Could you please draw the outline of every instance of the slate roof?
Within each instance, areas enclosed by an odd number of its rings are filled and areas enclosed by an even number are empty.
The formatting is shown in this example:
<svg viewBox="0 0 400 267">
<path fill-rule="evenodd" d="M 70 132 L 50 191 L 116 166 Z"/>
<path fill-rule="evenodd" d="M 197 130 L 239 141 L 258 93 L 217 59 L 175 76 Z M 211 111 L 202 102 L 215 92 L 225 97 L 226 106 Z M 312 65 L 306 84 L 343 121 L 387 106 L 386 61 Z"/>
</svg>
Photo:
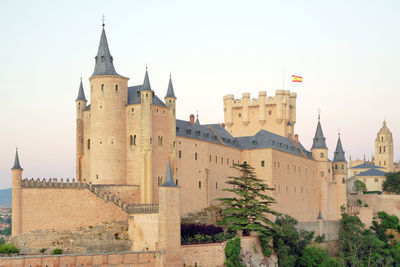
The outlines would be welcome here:
<svg viewBox="0 0 400 267">
<path fill-rule="evenodd" d="M 362 176 L 360 177 L 367 176 L 384 176 L 386 173 L 380 170 L 373 168 L 372 169 L 362 172 L 359 174 L 355 176 Z"/>
<path fill-rule="evenodd" d="M 343 150 L 342 144 L 341 142 L 340 135 L 339 135 L 335 152 L 334 153 L 334 157 L 333 162 L 346 162 L 345 156 L 345 152 Z"/>
<path fill-rule="evenodd" d="M 100 41 L 98 49 L 97 55 L 95 58 L 95 68 L 92 77 L 102 75 L 111 75 L 120 76 L 115 70 L 113 63 L 113 58 L 111 55 L 109 48 L 105 31 L 104 27 L 103 27 Z"/>
<path fill-rule="evenodd" d="M 252 149 L 271 148 L 282 151 L 301 156 L 305 156 L 312 159 L 312 154 L 308 151 L 299 143 L 297 148 L 288 138 L 264 130 L 260 130 L 256 135 L 240 137 L 235 138 L 220 125 L 218 124 L 213 124 L 203 125 L 197 124 L 191 125 L 189 121 L 177 120 L 176 124 L 177 130 L 176 135 L 178 136 L 192 138 L 218 144 L 221 144 L 218 137 L 222 140 L 223 144 L 240 149 Z"/>
<path fill-rule="evenodd" d="M 319 119 L 318 118 L 318 122 L 314 139 L 313 138 L 313 142 L 312 149 L 317 148 L 322 148 L 327 149 L 327 147 L 325 141 L 326 140 L 323 133 L 321 124 Z"/>
<path fill-rule="evenodd" d="M 177 186 L 174 181 L 173 179 L 173 175 L 172 174 L 170 161 L 169 160 L 166 174 L 166 177 L 165 182 L 160 186 L 163 187 L 177 187 Z"/>
<path fill-rule="evenodd" d="M 141 88 L 141 90 L 147 90 L 151 91 L 152 90 L 151 87 L 149 79 L 147 67 L 146 66 L 146 70 L 143 84 Z"/>
<path fill-rule="evenodd" d="M 19 161 L 18 150 L 16 150 L 14 165 L 13 164 L 12 170 L 22 170 L 22 166 L 21 168 Z"/>
<path fill-rule="evenodd" d="M 141 103 L 140 91 L 142 90 L 143 85 L 138 85 L 134 86 L 128 87 L 128 105 L 133 104 L 137 104 Z M 163 101 L 158 98 L 154 93 L 153 95 L 152 104 L 160 106 L 165 107 L 165 105 Z"/>
<path fill-rule="evenodd" d="M 167 93 L 165 97 L 171 97 L 176 98 L 176 96 L 175 96 L 173 87 L 171 75 L 170 76 L 169 82 L 168 86 Z"/>
<path fill-rule="evenodd" d="M 356 166 L 354 166 L 349 169 L 361 169 L 376 168 L 381 169 L 384 167 L 377 166 L 372 164 L 364 163 Z"/>
<path fill-rule="evenodd" d="M 82 77 L 80 80 L 80 84 L 78 92 L 78 95 L 76 101 L 78 100 L 82 100 L 87 101 L 85 97 L 83 86 L 82 81 Z"/>
</svg>

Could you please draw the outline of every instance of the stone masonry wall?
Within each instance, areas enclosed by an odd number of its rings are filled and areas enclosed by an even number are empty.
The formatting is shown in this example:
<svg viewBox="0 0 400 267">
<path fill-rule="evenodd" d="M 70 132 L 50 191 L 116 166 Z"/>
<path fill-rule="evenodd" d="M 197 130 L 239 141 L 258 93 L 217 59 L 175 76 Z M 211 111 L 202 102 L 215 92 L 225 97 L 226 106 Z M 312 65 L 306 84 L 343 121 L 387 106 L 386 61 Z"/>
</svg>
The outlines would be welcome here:
<svg viewBox="0 0 400 267">
<path fill-rule="evenodd" d="M 340 221 L 331 221 L 325 220 L 327 221 L 323 221 L 322 234 L 325 234 L 325 240 L 328 241 L 334 240 L 338 240 L 339 222 Z M 308 231 L 313 231 L 315 232 L 314 236 L 317 236 L 319 233 L 319 222 L 317 221 L 315 222 L 300 222 L 296 225 L 298 229 L 302 229 Z"/>
<path fill-rule="evenodd" d="M 110 202 L 106 202 L 85 188 L 22 188 L 21 193 L 21 233 L 36 230 L 54 229 L 56 231 L 75 229 L 78 227 L 85 227 L 99 225 L 105 222 L 127 220 L 127 213 L 125 212 L 114 203 Z"/>
<path fill-rule="evenodd" d="M 101 267 L 106 266 L 131 267 L 135 266 L 152 267 L 160 267 L 160 252 L 148 251 L 150 252 L 129 252 L 113 253 L 91 254 L 54 255 L 50 256 L 30 256 L 8 257 L 0 258 L 0 266 L 29 267 L 36 266 L 59 267 L 67 266 L 69 267 L 82 266 Z"/>
</svg>

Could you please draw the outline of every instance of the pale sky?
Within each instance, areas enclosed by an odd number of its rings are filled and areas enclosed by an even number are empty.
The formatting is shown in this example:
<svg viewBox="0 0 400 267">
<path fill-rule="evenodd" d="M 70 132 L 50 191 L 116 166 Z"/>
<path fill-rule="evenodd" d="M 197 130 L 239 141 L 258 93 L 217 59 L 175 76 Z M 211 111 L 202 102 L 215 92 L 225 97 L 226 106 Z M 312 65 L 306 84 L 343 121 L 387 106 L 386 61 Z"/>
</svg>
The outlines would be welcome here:
<svg viewBox="0 0 400 267">
<path fill-rule="evenodd" d="M 171 71 L 177 99 L 177 118 L 187 120 L 190 114 L 199 110 L 200 123 L 223 123 L 223 96 L 232 93 L 241 98 L 241 92 L 250 92 L 252 97 L 257 97 L 259 90 L 267 91 L 267 96 L 275 96 L 275 89 L 282 89 L 284 68 L 285 88 L 297 92 L 297 120 L 295 130 L 304 146 L 309 150 L 315 132 L 318 110 L 322 111 L 321 120 L 331 159 L 336 143 L 339 128 L 346 157 L 362 158 L 365 153 L 369 159 L 373 151 L 376 134 L 385 118 L 394 138 L 395 160 L 400 158 L 400 118 L 399 114 L 400 86 L 400 1 L 218 1 L 6 1 L 1 1 L 0 14 L 0 103 L 2 110 L 0 117 L 1 128 L 0 151 L 0 188 L 10 187 L 15 150 L 18 145 L 24 177 L 73 177 L 75 173 L 75 103 L 81 74 L 83 78 L 86 95 L 89 99 L 89 78 L 94 69 L 94 61 L 101 33 L 101 15 L 105 13 L 107 37 L 117 73 L 130 77 L 129 85 L 142 84 L 147 63 L 152 87 L 160 98 L 164 97 Z M 304 76 L 303 84 L 290 84 L 291 74 Z"/>
</svg>

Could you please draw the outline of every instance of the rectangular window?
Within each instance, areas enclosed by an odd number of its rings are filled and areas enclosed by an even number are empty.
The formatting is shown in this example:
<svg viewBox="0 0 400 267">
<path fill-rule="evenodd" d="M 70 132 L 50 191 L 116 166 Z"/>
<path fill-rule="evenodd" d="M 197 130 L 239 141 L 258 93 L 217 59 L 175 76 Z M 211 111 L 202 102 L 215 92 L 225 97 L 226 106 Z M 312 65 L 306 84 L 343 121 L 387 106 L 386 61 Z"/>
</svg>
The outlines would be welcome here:
<svg viewBox="0 0 400 267">
<path fill-rule="evenodd" d="M 212 156 L 210 154 L 209 156 L 209 162 L 211 162 L 211 160 Z"/>
<path fill-rule="evenodd" d="M 178 185 L 178 179 L 176 179 L 176 185 Z"/>
<path fill-rule="evenodd" d="M 197 152 L 195 152 L 195 160 L 197 160 Z"/>
<path fill-rule="evenodd" d="M 221 164 L 223 164 L 223 157 L 221 157 Z"/>
<path fill-rule="evenodd" d="M 261 161 L 261 167 L 265 167 L 265 161 L 263 161 L 265 160 Z"/>
<path fill-rule="evenodd" d="M 218 189 L 218 183 L 216 181 L 216 189 Z"/>
<path fill-rule="evenodd" d="M 178 155 L 179 159 L 183 156 L 182 155 L 181 151 L 178 151 Z"/>
<path fill-rule="evenodd" d="M 219 162 L 218 161 L 218 159 L 216 155 L 215 157 L 215 163 Z"/>
<path fill-rule="evenodd" d="M 199 181 L 199 185 L 198 183 L 199 186 L 199 189 L 201 189 L 201 181 Z"/>
</svg>

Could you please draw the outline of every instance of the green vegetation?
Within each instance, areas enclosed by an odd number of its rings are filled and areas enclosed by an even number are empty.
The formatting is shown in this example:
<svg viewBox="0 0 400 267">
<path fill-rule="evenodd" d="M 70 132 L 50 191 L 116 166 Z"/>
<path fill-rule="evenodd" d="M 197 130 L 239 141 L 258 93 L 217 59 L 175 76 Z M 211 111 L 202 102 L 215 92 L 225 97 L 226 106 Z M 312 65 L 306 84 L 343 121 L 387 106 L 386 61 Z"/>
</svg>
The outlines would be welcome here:
<svg viewBox="0 0 400 267">
<path fill-rule="evenodd" d="M 6 255 L 14 254 L 18 254 L 20 251 L 20 249 L 14 245 L 9 243 L 5 244 L 0 245 L 0 254 L 8 254 Z"/>
<path fill-rule="evenodd" d="M 225 189 L 223 190 L 233 193 L 235 196 L 228 198 L 219 198 L 222 206 L 222 220 L 218 223 L 232 232 L 242 231 L 244 235 L 248 235 L 251 232 L 257 232 L 259 236 L 263 238 L 263 243 L 269 246 L 270 242 L 267 240 L 272 236 L 276 224 L 268 218 L 268 215 L 279 215 L 279 213 L 271 209 L 271 205 L 276 201 L 266 193 L 274 189 L 267 186 L 262 179 L 257 178 L 252 167 L 246 163 L 240 164 L 234 164 L 233 167 L 239 171 L 241 175 L 238 177 L 229 177 L 229 181 L 225 182 L 233 187 Z M 263 251 L 264 255 L 269 255 L 270 251 L 266 247 Z"/>
<path fill-rule="evenodd" d="M 11 235 L 11 226 L 9 226 L 7 227 L 2 230 L 0 230 L 0 235 Z"/>
<path fill-rule="evenodd" d="M 307 247 L 303 250 L 303 254 L 299 259 L 299 266 L 309 267 L 313 266 L 321 266 L 322 264 L 328 257 L 327 251 L 321 248 L 310 246 L 311 247 Z"/>
<path fill-rule="evenodd" d="M 400 172 L 397 172 L 393 173 L 386 173 L 386 180 L 383 182 L 382 187 L 383 191 L 387 191 L 385 192 L 400 194 Z"/>
<path fill-rule="evenodd" d="M 226 257 L 225 266 L 228 267 L 240 267 L 244 266 L 240 261 L 240 253 L 241 245 L 240 247 L 241 241 L 239 237 L 236 237 L 228 241 L 225 247 L 225 253 Z"/>
<path fill-rule="evenodd" d="M 41 254 L 45 254 L 43 253 L 48 249 L 46 248 L 41 248 L 40 251 Z"/>
<path fill-rule="evenodd" d="M 62 249 L 58 248 L 57 248 L 53 250 L 53 255 L 57 255 L 62 254 Z"/>
<path fill-rule="evenodd" d="M 361 193 L 367 191 L 367 188 L 365 183 L 358 179 L 354 181 L 353 190 L 357 192 L 357 193 Z"/>
<path fill-rule="evenodd" d="M 319 235 L 315 237 L 315 242 L 320 243 L 324 242 L 325 240 L 325 234 L 321 234 L 323 235 Z"/>
</svg>

